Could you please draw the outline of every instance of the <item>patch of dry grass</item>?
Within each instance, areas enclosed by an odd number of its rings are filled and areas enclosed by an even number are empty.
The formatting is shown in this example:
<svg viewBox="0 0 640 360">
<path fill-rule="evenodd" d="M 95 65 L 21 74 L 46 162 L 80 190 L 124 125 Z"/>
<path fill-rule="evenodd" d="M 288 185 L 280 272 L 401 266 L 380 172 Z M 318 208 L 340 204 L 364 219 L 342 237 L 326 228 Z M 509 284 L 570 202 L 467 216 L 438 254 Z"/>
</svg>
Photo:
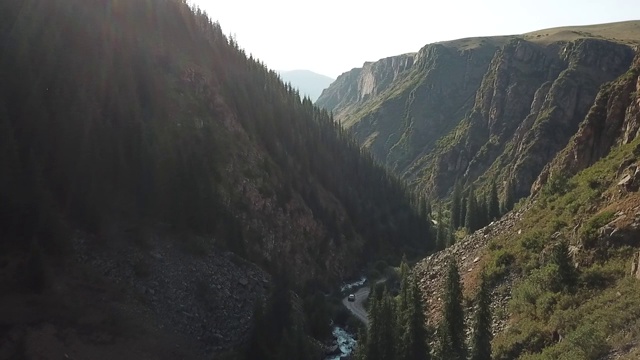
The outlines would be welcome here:
<svg viewBox="0 0 640 360">
<path fill-rule="evenodd" d="M 526 40 L 543 44 L 548 44 L 563 41 L 571 41 L 582 38 L 596 38 L 612 40 L 622 43 L 629 44 L 640 44 L 640 21 L 630 21 L 611 23 L 582 26 L 571 26 L 547 29 L 540 30 L 523 34 L 523 36 Z"/>
</svg>

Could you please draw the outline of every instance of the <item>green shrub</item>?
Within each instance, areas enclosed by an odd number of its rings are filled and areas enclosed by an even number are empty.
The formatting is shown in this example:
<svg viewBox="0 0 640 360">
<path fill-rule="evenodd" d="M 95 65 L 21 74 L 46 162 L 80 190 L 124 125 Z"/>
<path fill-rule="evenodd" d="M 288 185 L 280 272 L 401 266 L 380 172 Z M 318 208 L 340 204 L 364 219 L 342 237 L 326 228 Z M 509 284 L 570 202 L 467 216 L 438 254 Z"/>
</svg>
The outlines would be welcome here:
<svg viewBox="0 0 640 360">
<path fill-rule="evenodd" d="M 510 360 L 518 358 L 521 355 L 526 353 L 533 354 L 541 352 L 547 346 L 552 343 L 552 337 L 551 333 L 543 328 L 541 323 L 524 318 L 520 320 L 517 325 L 507 330 L 495 339 L 493 343 L 493 360 Z"/>
<path fill-rule="evenodd" d="M 612 273 L 603 268 L 601 265 L 597 264 L 584 270 L 580 276 L 580 284 L 589 289 L 600 289 L 605 288 L 609 286 L 614 282 L 616 278 L 615 274 Z"/>
<path fill-rule="evenodd" d="M 567 340 L 576 348 L 582 351 L 585 359 L 597 359 L 604 355 L 608 352 L 609 348 L 606 342 L 603 330 L 598 328 L 593 324 L 587 324 L 587 325 L 580 327 L 569 335 Z"/>
<path fill-rule="evenodd" d="M 590 324 L 579 328 L 572 332 L 562 341 L 555 346 L 547 348 L 540 354 L 524 356 L 522 359 L 531 360 L 594 360 L 599 359 L 609 351 L 610 347 L 606 341 L 602 331 L 595 326 Z"/>
<path fill-rule="evenodd" d="M 540 231 L 535 231 L 532 233 L 528 234 L 522 238 L 520 242 L 522 247 L 527 250 L 529 250 L 534 253 L 538 253 L 543 250 L 545 241 L 544 240 L 544 234 Z"/>
<path fill-rule="evenodd" d="M 492 259 L 487 266 L 486 270 L 489 283 L 495 283 L 501 278 L 508 273 L 510 265 L 514 262 L 515 258 L 513 254 L 505 250 L 501 249 L 502 250 L 498 250 L 492 254 Z"/>
<path fill-rule="evenodd" d="M 582 227 L 581 232 L 581 238 L 585 247 L 589 248 L 593 248 L 596 244 L 598 236 L 598 230 L 605 225 L 612 221 L 614 217 L 614 212 L 610 211 L 605 211 L 595 215 Z"/>
<path fill-rule="evenodd" d="M 560 219 L 556 218 L 552 220 L 551 219 L 550 227 L 551 225 L 551 230 L 554 232 L 560 231 L 562 229 L 567 227 L 569 225 L 564 221 Z"/>
<path fill-rule="evenodd" d="M 561 174 L 552 177 L 545 185 L 542 190 L 542 193 L 547 196 L 556 195 L 563 195 L 572 189 L 568 180 L 568 176 Z"/>
<path fill-rule="evenodd" d="M 552 310 L 549 306 L 557 302 L 557 297 L 551 293 L 555 293 L 559 289 L 558 276 L 558 267 L 552 263 L 542 268 L 536 269 L 523 281 L 513 289 L 513 296 L 510 302 L 511 310 L 515 313 L 529 316 L 533 318 L 540 318 L 539 315 L 543 314 L 545 319 L 548 318 Z"/>
<path fill-rule="evenodd" d="M 513 254 L 503 250 L 503 251 L 498 252 L 495 258 L 495 265 L 498 267 L 508 267 L 514 261 L 514 257 Z"/>
<path fill-rule="evenodd" d="M 536 303 L 536 317 L 539 319 L 548 319 L 552 315 L 555 310 L 556 305 L 558 302 L 560 295 L 559 293 L 549 292 L 545 292 L 538 297 Z"/>
</svg>

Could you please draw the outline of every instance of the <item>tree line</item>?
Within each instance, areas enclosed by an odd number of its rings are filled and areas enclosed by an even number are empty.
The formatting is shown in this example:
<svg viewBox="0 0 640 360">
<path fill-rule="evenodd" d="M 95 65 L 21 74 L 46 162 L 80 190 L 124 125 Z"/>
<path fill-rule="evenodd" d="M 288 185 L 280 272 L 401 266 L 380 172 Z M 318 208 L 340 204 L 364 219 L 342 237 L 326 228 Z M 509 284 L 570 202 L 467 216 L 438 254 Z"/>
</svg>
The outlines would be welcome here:
<svg viewBox="0 0 640 360">
<path fill-rule="evenodd" d="M 444 204 L 438 204 L 434 218 L 436 224 L 434 233 L 435 243 L 435 249 L 441 250 L 454 244 L 456 239 L 455 233 L 459 229 L 464 229 L 467 233 L 471 233 L 488 225 L 492 222 L 497 220 L 513 208 L 515 204 L 515 188 L 513 183 L 506 184 L 502 201 L 500 201 L 496 183 L 493 182 L 487 193 L 478 193 L 472 184 L 465 189 L 459 180 L 457 181 L 452 191 L 450 205 L 448 213 L 448 218 L 445 214 Z M 431 206 L 427 204 L 420 207 L 422 208 L 431 210 Z"/>
<path fill-rule="evenodd" d="M 360 334 L 355 356 L 359 360 L 467 360 L 491 360 L 492 322 L 489 285 L 483 276 L 475 300 L 475 311 L 472 331 L 469 340 L 466 334 L 462 287 L 459 272 L 455 262 L 450 258 L 444 292 L 442 320 L 436 327 L 428 326 L 424 315 L 428 312 L 415 274 L 411 274 L 408 265 L 404 261 L 400 267 L 400 288 L 397 296 L 393 296 L 386 287 L 373 289 L 369 308 L 369 324 L 366 332 Z"/>
</svg>

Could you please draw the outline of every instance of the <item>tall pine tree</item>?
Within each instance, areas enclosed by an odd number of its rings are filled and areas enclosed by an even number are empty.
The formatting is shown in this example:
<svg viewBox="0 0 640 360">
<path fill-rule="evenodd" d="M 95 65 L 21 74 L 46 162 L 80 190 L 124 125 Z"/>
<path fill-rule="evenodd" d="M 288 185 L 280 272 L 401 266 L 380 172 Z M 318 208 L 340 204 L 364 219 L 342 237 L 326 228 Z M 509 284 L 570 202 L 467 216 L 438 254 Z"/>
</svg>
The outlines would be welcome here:
<svg viewBox="0 0 640 360">
<path fill-rule="evenodd" d="M 452 224 L 450 224 L 448 233 L 447 242 L 447 246 L 453 246 L 455 243 L 456 238 L 455 237 L 455 229 L 454 229 Z"/>
<path fill-rule="evenodd" d="M 425 325 L 424 311 L 421 293 L 417 281 L 414 275 L 411 282 L 410 297 L 410 301 L 406 316 L 403 319 L 405 323 L 401 327 L 401 333 L 398 346 L 398 360 L 431 360 L 430 349 L 428 343 L 428 334 Z"/>
<path fill-rule="evenodd" d="M 398 296 L 398 315 L 403 316 L 407 310 L 409 305 L 410 279 L 409 272 L 410 274 L 410 269 L 408 265 L 405 257 L 404 256 L 400 266 L 400 281 L 401 279 L 400 288 L 400 292 Z"/>
<path fill-rule="evenodd" d="M 482 195 L 477 198 L 477 211 L 476 230 L 481 228 L 487 225 L 489 221 L 488 222 L 489 217 L 488 212 L 488 197 Z"/>
<path fill-rule="evenodd" d="M 379 310 L 379 315 L 381 319 L 381 323 L 383 326 L 381 333 L 382 337 L 378 338 L 380 355 L 382 360 L 392 360 L 396 354 L 397 336 L 398 332 L 397 330 L 398 320 L 396 313 L 395 303 L 389 293 L 385 291 L 383 298 L 382 305 Z"/>
<path fill-rule="evenodd" d="M 451 210 L 451 220 L 452 224 L 455 229 L 459 228 L 462 224 L 460 218 L 461 210 L 462 192 L 461 185 L 458 180 L 455 185 L 454 190 L 452 195 Z"/>
<path fill-rule="evenodd" d="M 504 214 L 511 210 L 512 210 L 516 200 L 515 197 L 515 184 L 511 181 L 509 181 L 506 186 L 505 189 L 505 197 L 504 199 L 502 213 Z"/>
<path fill-rule="evenodd" d="M 357 351 L 365 360 L 393 360 L 396 355 L 397 349 L 398 330 L 397 329 L 398 322 L 395 303 L 385 288 L 381 296 L 373 296 L 369 314 L 369 324 L 366 344 L 364 348 Z"/>
<path fill-rule="evenodd" d="M 489 287 L 485 274 L 483 273 L 479 291 L 476 297 L 476 301 L 477 309 L 475 315 L 475 319 L 472 339 L 471 360 L 491 360 L 492 322 Z"/>
<path fill-rule="evenodd" d="M 496 183 L 495 180 L 492 184 L 491 189 L 489 194 L 488 205 L 489 222 L 496 220 L 500 217 L 500 208 Z"/>
<path fill-rule="evenodd" d="M 572 263 L 571 257 L 568 244 L 565 240 L 561 240 L 554 248 L 552 258 L 553 263 L 558 266 L 558 277 L 562 286 L 567 290 L 571 290 L 575 286 L 577 279 L 577 273 L 575 268 Z"/>
<path fill-rule="evenodd" d="M 439 339 L 440 345 L 438 353 L 440 359 L 455 360 L 465 360 L 467 352 L 465 341 L 465 335 L 462 286 L 461 287 L 460 277 L 457 265 L 454 259 L 450 259 L 449 262 L 448 274 L 445 286 L 445 297 L 443 307 L 443 317 L 439 331 Z"/>
<path fill-rule="evenodd" d="M 475 195 L 473 185 L 469 189 L 469 193 L 467 198 L 465 222 L 464 224 L 467 230 L 470 232 L 477 230 L 478 222 L 478 204 Z"/>
<path fill-rule="evenodd" d="M 447 245 L 447 236 L 445 226 L 443 220 L 444 216 L 443 215 L 442 204 L 438 208 L 438 214 L 437 221 L 438 223 L 436 229 L 436 250 L 440 250 L 444 249 Z"/>
<path fill-rule="evenodd" d="M 460 206 L 459 204 L 460 211 L 458 216 L 459 220 L 459 227 L 464 227 L 465 225 L 467 206 L 467 201 L 469 194 L 470 187 L 469 189 L 468 187 L 465 191 L 464 190 L 460 199 Z"/>
</svg>

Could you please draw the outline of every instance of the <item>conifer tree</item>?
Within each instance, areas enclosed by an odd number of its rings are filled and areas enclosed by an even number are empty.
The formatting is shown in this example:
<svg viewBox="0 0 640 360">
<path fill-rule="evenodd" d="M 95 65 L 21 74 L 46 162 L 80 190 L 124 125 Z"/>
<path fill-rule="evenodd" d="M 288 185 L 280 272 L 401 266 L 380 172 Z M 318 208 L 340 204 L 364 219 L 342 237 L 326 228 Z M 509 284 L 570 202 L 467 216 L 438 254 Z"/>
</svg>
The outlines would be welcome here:
<svg viewBox="0 0 640 360">
<path fill-rule="evenodd" d="M 291 329 L 286 329 L 284 330 L 276 356 L 276 360 L 306 359 L 311 358 L 311 354 L 307 344 L 304 331 L 301 327 L 296 326 Z"/>
<path fill-rule="evenodd" d="M 503 209 L 503 213 L 505 213 L 513 209 L 513 207 L 515 203 L 515 184 L 511 181 L 510 180 L 505 189 L 505 196 Z"/>
<path fill-rule="evenodd" d="M 443 219 L 442 205 L 441 204 L 438 208 L 438 213 L 437 222 L 438 222 L 436 230 L 436 248 L 437 250 L 441 250 L 445 248 L 447 244 L 447 237 Z"/>
<path fill-rule="evenodd" d="M 369 323 L 366 346 L 363 351 L 365 360 L 393 360 L 396 354 L 397 337 L 398 331 L 397 326 L 398 324 L 396 310 L 393 300 L 385 288 L 380 296 L 373 296 L 369 314 Z"/>
<path fill-rule="evenodd" d="M 459 181 L 456 182 L 452 196 L 451 209 L 451 220 L 452 224 L 455 229 L 459 228 L 462 224 L 460 218 L 461 211 L 462 191 L 461 186 Z"/>
<path fill-rule="evenodd" d="M 566 289 L 571 289 L 576 285 L 577 275 L 575 267 L 572 264 L 571 256 L 569 252 L 569 248 L 566 240 L 561 240 L 554 248 L 552 259 L 553 263 L 558 266 L 558 277 L 562 286 Z"/>
<path fill-rule="evenodd" d="M 379 351 L 379 345 L 378 341 L 382 336 L 382 320 L 379 313 L 380 304 L 382 299 L 378 295 L 378 290 L 374 287 L 371 294 L 368 318 L 369 320 L 367 332 L 367 339 L 366 344 L 362 352 L 365 360 L 377 360 L 381 359 Z"/>
<path fill-rule="evenodd" d="M 489 222 L 496 220 L 500 217 L 500 208 L 497 190 L 497 186 L 494 180 L 492 184 L 489 196 L 488 202 L 488 206 Z"/>
<path fill-rule="evenodd" d="M 459 219 L 459 226 L 457 227 L 464 227 L 465 225 L 467 206 L 468 199 L 469 193 L 470 188 L 467 188 L 462 194 L 459 207 L 460 208 Z"/>
<path fill-rule="evenodd" d="M 481 228 L 487 225 L 489 216 L 488 213 L 488 201 L 486 196 L 481 195 L 477 199 L 477 213 L 476 226 L 476 230 Z"/>
<path fill-rule="evenodd" d="M 455 230 L 451 224 L 450 224 L 448 233 L 447 244 L 449 247 L 454 245 L 456 240 L 455 237 Z"/>
<path fill-rule="evenodd" d="M 479 291 L 476 297 L 476 302 L 477 308 L 476 310 L 472 341 L 471 360 L 491 360 L 492 322 L 489 287 L 485 274 L 483 273 Z"/>
<path fill-rule="evenodd" d="M 412 284 L 410 294 L 411 300 L 407 312 L 407 316 L 404 317 L 404 322 L 398 346 L 398 360 L 427 360 L 431 359 L 430 350 L 428 343 L 428 334 L 425 325 L 424 311 L 421 293 L 416 279 L 414 274 L 411 283 Z"/>
<path fill-rule="evenodd" d="M 473 232 L 473 231 L 477 230 L 478 218 L 478 206 L 473 187 L 472 185 L 469 190 L 469 194 L 467 198 L 466 208 L 465 215 L 466 213 L 465 220 L 465 226 L 469 232 Z"/>
<path fill-rule="evenodd" d="M 383 297 L 382 305 L 379 311 L 379 315 L 381 319 L 382 327 L 381 333 L 382 337 L 378 339 L 379 343 L 380 358 L 383 360 L 393 360 L 397 352 L 396 347 L 398 338 L 397 336 L 398 332 L 397 327 L 398 323 L 398 319 L 396 315 L 396 311 L 395 304 L 391 296 L 385 291 L 385 295 Z"/>
<path fill-rule="evenodd" d="M 367 331 L 363 331 L 359 330 L 358 333 L 357 337 L 358 341 L 356 347 L 353 354 L 353 358 L 356 360 L 367 360 L 366 353 L 368 345 L 367 336 Z"/>
<path fill-rule="evenodd" d="M 439 359 L 462 360 L 466 359 L 465 330 L 464 325 L 463 298 L 459 272 L 454 259 L 450 259 L 449 262 L 448 274 L 445 286 L 445 295 L 443 307 L 443 319 L 440 325 L 439 334 Z"/>
<path fill-rule="evenodd" d="M 400 266 L 400 281 L 401 279 L 400 287 L 400 291 L 398 299 L 398 314 L 400 317 L 404 316 L 409 304 L 410 278 L 409 274 L 410 269 L 404 256 Z"/>
</svg>

